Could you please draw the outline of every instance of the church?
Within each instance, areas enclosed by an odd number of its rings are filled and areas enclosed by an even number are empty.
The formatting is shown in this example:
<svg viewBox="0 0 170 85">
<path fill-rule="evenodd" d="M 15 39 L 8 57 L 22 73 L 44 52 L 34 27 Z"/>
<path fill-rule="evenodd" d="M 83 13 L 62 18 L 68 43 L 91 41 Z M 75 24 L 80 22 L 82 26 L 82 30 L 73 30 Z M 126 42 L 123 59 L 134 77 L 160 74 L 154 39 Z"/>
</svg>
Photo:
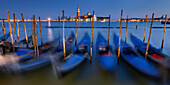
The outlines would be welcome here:
<svg viewBox="0 0 170 85">
<path fill-rule="evenodd" d="M 77 13 L 78 21 L 92 21 L 93 14 L 89 14 L 91 13 L 89 11 L 88 13 L 83 15 L 83 13 L 81 17 L 80 15 L 80 10 L 78 5 L 77 7 Z M 104 22 L 109 21 L 109 17 L 97 17 L 95 14 L 94 17 L 94 21 Z"/>
</svg>

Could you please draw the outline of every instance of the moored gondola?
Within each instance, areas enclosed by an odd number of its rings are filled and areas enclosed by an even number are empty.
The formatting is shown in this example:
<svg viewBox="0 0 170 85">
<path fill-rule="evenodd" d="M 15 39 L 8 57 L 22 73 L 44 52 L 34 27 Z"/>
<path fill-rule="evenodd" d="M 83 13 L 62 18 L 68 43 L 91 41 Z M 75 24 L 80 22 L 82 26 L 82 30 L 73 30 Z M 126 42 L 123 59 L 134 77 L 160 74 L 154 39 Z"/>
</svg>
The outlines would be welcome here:
<svg viewBox="0 0 170 85">
<path fill-rule="evenodd" d="M 45 66 L 49 65 L 51 61 L 50 60 L 52 56 L 54 59 L 58 59 L 62 58 L 63 55 L 62 44 L 55 45 L 56 41 L 51 41 L 55 43 L 51 43 L 51 45 L 44 49 L 43 49 L 39 51 L 43 51 L 46 50 L 46 51 L 41 53 L 40 54 L 40 55 L 36 57 L 36 56 L 33 55 L 35 54 L 30 55 L 22 56 L 24 57 L 18 58 L 14 63 L 16 64 L 11 63 L 6 66 L 4 71 L 6 71 L 7 68 L 8 72 L 25 72 L 35 70 Z M 74 34 L 72 33 L 66 41 L 66 52 L 69 53 L 71 51 L 72 47 L 72 43 L 74 39 Z M 46 49 L 47 49 L 48 49 L 47 51 Z"/>
<path fill-rule="evenodd" d="M 121 58 L 126 61 L 129 65 L 138 71 L 146 75 L 156 78 L 160 78 L 160 73 L 158 69 L 156 68 L 146 60 L 145 59 L 140 57 L 134 48 L 133 48 L 128 44 L 121 40 L 120 47 L 121 47 L 120 50 Z M 118 36 L 114 35 L 114 43 L 116 47 L 117 48 L 118 48 L 119 38 Z"/>
<path fill-rule="evenodd" d="M 0 46 L 1 48 L 2 46 L 2 52 L 3 54 L 7 54 L 13 52 L 12 50 L 12 46 L 11 42 L 7 41 L 2 41 L 1 45 Z M 23 39 L 17 42 L 14 42 L 14 45 L 15 51 L 21 50 L 23 47 L 26 52 L 25 48 L 27 48 L 26 45 L 26 39 Z M 29 44 L 32 40 L 32 36 L 29 36 L 28 38 L 28 42 Z M 21 49 L 20 50 L 20 48 L 21 48 Z M 21 54 L 22 54 L 22 53 L 21 52 Z"/>
<path fill-rule="evenodd" d="M 168 56 L 161 51 L 161 50 L 154 47 L 150 44 L 149 47 L 147 58 L 155 63 L 156 63 L 160 66 L 165 66 L 166 68 L 170 68 L 170 63 L 169 65 L 170 61 L 170 60 Z M 131 33 L 131 40 L 134 45 L 140 53 L 144 56 L 146 52 L 147 43 L 142 42 L 142 41 L 133 35 Z"/>
<path fill-rule="evenodd" d="M 65 61 L 62 65 L 58 66 L 57 65 L 57 70 L 60 76 L 60 74 L 65 74 L 72 70 L 79 65 L 85 60 L 86 56 L 88 56 L 90 49 L 90 37 L 87 32 L 84 37 L 82 39 L 77 45 L 74 49 L 74 53 L 68 56 L 67 56 Z"/>
<path fill-rule="evenodd" d="M 114 71 L 117 65 L 117 57 L 113 56 L 112 52 L 112 48 L 109 44 L 99 32 L 98 35 L 96 43 L 97 47 L 96 45 L 97 48 L 97 51 L 100 55 L 99 59 L 98 59 L 100 67 L 105 70 L 108 71 Z"/>
</svg>

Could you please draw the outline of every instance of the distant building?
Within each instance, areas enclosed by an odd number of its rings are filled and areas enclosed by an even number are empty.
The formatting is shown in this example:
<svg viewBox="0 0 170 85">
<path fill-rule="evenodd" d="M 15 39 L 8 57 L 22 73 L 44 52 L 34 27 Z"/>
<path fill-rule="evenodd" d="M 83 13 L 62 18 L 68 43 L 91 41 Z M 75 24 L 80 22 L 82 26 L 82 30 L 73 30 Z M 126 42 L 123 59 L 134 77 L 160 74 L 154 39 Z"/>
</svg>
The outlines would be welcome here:
<svg viewBox="0 0 170 85">
<path fill-rule="evenodd" d="M 105 22 L 109 21 L 109 17 L 97 17 L 97 21 L 104 22 Z"/>
<path fill-rule="evenodd" d="M 78 4 L 77 7 L 77 16 L 76 14 L 77 18 L 77 21 L 84 21 L 89 22 L 87 21 L 92 21 L 93 15 L 89 12 L 86 14 L 82 14 L 82 17 L 80 14 L 80 10 Z M 94 21 L 99 21 L 104 22 L 109 21 L 109 17 L 97 17 L 95 14 L 94 16 Z M 75 21 L 76 19 L 76 17 L 68 17 L 64 16 L 64 20 L 67 21 Z M 61 16 L 60 21 L 63 21 L 63 17 L 62 18 Z M 56 19 L 53 21 L 57 21 L 60 19 Z"/>
<path fill-rule="evenodd" d="M 79 17 L 79 21 L 92 21 L 93 15 L 84 15 Z M 94 21 L 97 21 L 96 16 L 95 14 L 94 17 Z"/>
<path fill-rule="evenodd" d="M 83 13 L 81 17 L 80 15 L 80 10 L 78 5 L 77 7 L 77 11 L 78 21 L 92 21 L 93 14 L 92 16 L 90 13 L 89 11 L 88 13 L 83 15 Z M 96 15 L 94 15 L 94 22 L 95 21 L 103 21 L 101 22 L 109 21 L 109 17 L 96 17 Z M 75 16 L 75 18 L 76 18 L 76 17 Z"/>
<path fill-rule="evenodd" d="M 87 14 L 88 16 L 91 15 L 89 12 Z"/>
<path fill-rule="evenodd" d="M 146 18 L 129 18 L 128 21 L 131 22 L 144 22 Z M 153 19 L 156 23 L 157 22 L 164 21 L 165 20 L 164 15 L 163 16 L 156 18 Z M 147 21 L 151 21 L 152 20 L 152 18 L 148 18 Z M 128 20 L 126 19 L 122 19 L 122 21 L 126 22 Z M 119 19 L 118 21 L 120 21 Z"/>
</svg>

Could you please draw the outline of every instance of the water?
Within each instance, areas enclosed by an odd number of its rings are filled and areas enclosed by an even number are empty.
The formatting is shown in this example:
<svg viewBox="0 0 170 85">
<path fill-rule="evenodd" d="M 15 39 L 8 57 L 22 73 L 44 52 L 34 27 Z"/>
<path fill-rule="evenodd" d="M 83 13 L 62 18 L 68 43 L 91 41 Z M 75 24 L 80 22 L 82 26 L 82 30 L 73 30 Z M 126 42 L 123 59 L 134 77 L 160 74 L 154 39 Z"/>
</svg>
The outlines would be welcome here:
<svg viewBox="0 0 170 85">
<path fill-rule="evenodd" d="M 95 47 L 96 49 L 95 42 L 96 44 L 97 33 L 100 32 L 107 40 L 108 34 L 108 30 L 104 28 L 94 28 L 94 39 L 92 63 L 91 62 L 91 65 L 89 59 L 84 62 L 78 67 L 69 73 L 69 74 L 62 78 L 58 78 L 60 77 L 54 75 L 52 67 L 50 65 L 46 67 L 39 69 L 38 70 L 26 73 L 17 75 L 13 74 L 5 74 L 1 72 L 0 75 L 0 85 L 58 85 L 89 85 L 87 84 L 93 85 L 91 84 L 98 85 L 151 85 L 160 84 L 162 85 L 161 81 L 158 81 L 154 79 L 149 78 L 138 72 L 125 63 L 124 61 L 120 60 L 120 63 L 116 69 L 115 72 L 109 73 L 104 71 L 100 69 L 99 65 L 97 63 L 98 54 L 96 52 Z M 127 43 L 128 43 L 133 46 L 133 45 L 129 37 L 130 32 L 131 33 L 138 37 L 138 38 L 142 40 L 143 39 L 144 29 L 144 23 L 139 22 L 138 25 L 138 29 L 136 29 L 136 22 L 129 22 L 128 32 Z M 45 28 L 45 26 L 48 26 L 48 22 L 42 22 L 42 27 L 43 41 L 44 43 L 52 40 L 58 37 L 59 35 L 58 36 L 59 29 L 55 28 Z M 155 47 L 160 48 L 163 34 L 163 29 L 156 29 L 156 28 L 152 30 L 151 40 L 150 43 Z M 170 44 L 169 46 L 170 40 L 169 41 L 170 35 L 170 29 L 166 29 L 165 39 L 163 53 L 170 55 Z M 88 32 L 90 36 L 91 32 L 91 29 L 89 28 L 78 28 L 78 43 L 87 31 Z M 119 29 L 117 28 L 112 28 L 110 32 L 111 32 L 110 37 L 110 43 L 113 47 L 114 49 L 113 40 L 113 33 L 119 34 Z M 31 27 L 31 22 L 26 22 L 27 35 L 30 36 L 32 32 Z M 20 39 L 25 37 L 22 22 L 19 23 L 20 31 Z M 108 26 L 108 22 L 95 22 L 94 25 L 96 27 Z M 67 37 L 70 35 L 71 31 L 75 32 L 75 28 L 66 28 L 65 31 L 65 36 Z M 91 26 L 91 22 L 78 22 L 78 26 Z M 150 22 L 147 23 L 146 38 L 146 43 L 149 35 Z M 75 26 L 75 22 L 65 22 L 65 26 Z M 111 22 L 111 27 L 119 27 L 119 22 Z M 41 43 L 40 38 L 39 27 L 37 27 L 38 37 L 38 41 L 39 45 Z M 156 26 L 165 26 L 158 22 L 154 22 L 153 27 Z M 124 41 L 125 37 L 125 29 L 122 29 L 122 37 L 121 37 Z M 6 33 L 10 32 L 9 31 L 8 24 L 7 22 L 5 23 Z M 51 22 L 51 26 L 58 26 L 58 22 Z M 3 35 L 3 31 L 1 29 L 0 31 L 0 35 Z M 124 28 L 127 24 L 123 22 L 123 26 Z M 166 84 L 168 85 L 169 81 L 166 81 Z M 62 35 L 62 27 L 61 29 L 61 37 Z M 12 26 L 13 28 L 13 22 L 12 24 L 11 22 Z M 167 25 L 168 28 L 170 25 Z M 10 41 L 10 38 L 7 40 Z M 60 24 L 62 25 L 62 21 Z M 1 25 L 0 23 L 0 27 L 2 27 Z M 37 25 L 39 26 L 38 22 Z"/>
</svg>

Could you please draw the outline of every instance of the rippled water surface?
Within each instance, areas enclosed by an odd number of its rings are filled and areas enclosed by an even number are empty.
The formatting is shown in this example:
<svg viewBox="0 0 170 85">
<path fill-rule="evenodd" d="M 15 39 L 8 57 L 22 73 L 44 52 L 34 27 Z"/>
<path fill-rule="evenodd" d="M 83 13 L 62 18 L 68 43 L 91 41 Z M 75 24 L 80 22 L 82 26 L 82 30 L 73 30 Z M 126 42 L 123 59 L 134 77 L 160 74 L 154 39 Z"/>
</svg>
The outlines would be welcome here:
<svg viewBox="0 0 170 85">
<path fill-rule="evenodd" d="M 125 62 L 122 60 L 120 60 L 120 63 L 114 72 L 111 73 L 101 70 L 98 64 L 97 63 L 98 54 L 95 49 L 97 34 L 99 31 L 107 40 L 108 36 L 108 29 L 104 28 L 94 28 L 94 41 L 93 46 L 94 52 L 93 50 L 92 64 L 88 59 L 79 66 L 64 77 L 60 78 L 56 75 L 54 75 L 52 68 L 50 65 L 46 67 L 39 69 L 38 70 L 26 73 L 17 75 L 15 74 L 5 74 L 1 72 L 0 75 L 0 85 L 93 85 L 91 84 L 98 85 L 153 85 L 157 84 L 163 85 L 162 81 L 158 81 L 156 80 L 143 75 L 132 68 Z M 138 37 L 138 38 L 142 40 L 144 35 L 144 22 L 138 22 L 138 26 L 136 30 L 136 22 L 129 22 L 128 31 L 127 43 L 129 43 L 132 47 L 133 45 L 130 39 L 129 34 L 131 33 Z M 43 41 L 44 43 L 52 40 L 58 37 L 59 28 L 45 28 L 45 26 L 48 26 L 48 22 L 42 22 L 42 27 Z M 160 48 L 163 34 L 163 27 L 162 29 L 158 28 L 153 28 L 150 43 L 154 46 L 158 48 Z M 170 30 L 166 28 L 165 40 L 164 44 L 163 53 L 170 55 L 170 44 L 169 46 L 170 40 Z M 90 36 L 91 32 L 91 28 L 78 28 L 78 43 L 87 31 Z M 118 35 L 119 33 L 119 28 L 111 28 L 110 35 L 110 43 L 113 47 L 115 50 L 114 46 L 113 41 L 113 35 L 114 33 Z M 93 27 L 104 27 L 108 26 L 108 22 L 95 22 Z M 32 34 L 31 26 L 31 22 L 26 22 L 26 27 L 28 36 Z M 70 35 L 71 31 L 75 32 L 75 28 L 66 28 L 65 31 L 65 36 L 67 37 Z M 22 22 L 19 23 L 20 31 L 20 38 L 24 38 L 24 31 L 23 27 Z M 78 22 L 78 26 L 91 26 L 92 22 Z M 150 22 L 147 23 L 146 38 L 146 43 L 149 35 Z M 41 43 L 40 38 L 39 27 L 39 23 L 37 23 L 38 41 L 39 45 Z M 154 22 L 153 27 L 162 27 L 165 25 L 163 25 L 159 22 Z M 65 22 L 65 26 L 75 26 L 75 22 Z M 119 27 L 119 22 L 111 22 L 111 27 Z M 125 37 L 125 28 L 124 28 L 122 30 L 122 38 L 124 41 Z M 51 26 L 58 26 L 58 22 L 50 22 Z M 9 32 L 8 24 L 7 22 L 5 23 L 6 33 Z M 0 31 L 0 35 L 3 35 L 3 31 L 1 29 Z M 169 78 L 168 77 L 165 84 L 169 84 L 168 80 Z M 123 27 L 127 24 L 123 22 Z M 62 35 L 62 27 L 61 29 L 61 37 Z M 11 21 L 12 27 L 13 29 L 13 24 Z M 167 25 L 167 27 L 170 27 L 170 25 Z M 113 54 L 117 54 L 114 51 Z M 1 25 L 0 23 L 0 27 L 2 27 Z M 8 40 L 10 41 L 10 37 Z M 62 21 L 61 24 L 62 26 Z"/>
</svg>

